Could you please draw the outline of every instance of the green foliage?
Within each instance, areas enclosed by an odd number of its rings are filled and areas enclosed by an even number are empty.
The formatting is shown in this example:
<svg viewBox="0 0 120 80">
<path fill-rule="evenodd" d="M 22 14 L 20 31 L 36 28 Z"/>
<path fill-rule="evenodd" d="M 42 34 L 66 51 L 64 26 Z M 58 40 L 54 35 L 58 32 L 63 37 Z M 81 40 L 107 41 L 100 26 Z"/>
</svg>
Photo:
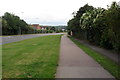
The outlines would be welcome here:
<svg viewBox="0 0 120 80">
<path fill-rule="evenodd" d="M 53 33 L 53 31 L 51 30 L 49 30 L 48 33 Z"/>
<path fill-rule="evenodd" d="M 55 32 L 56 30 L 56 28 L 54 27 L 52 27 L 49 29 Z"/>
<path fill-rule="evenodd" d="M 93 7 L 88 5 L 87 3 L 86 5 L 85 5 L 79 9 L 80 10 L 76 12 L 78 13 L 73 13 L 74 17 L 74 19 L 73 17 L 70 21 L 69 19 L 68 26 L 68 30 L 72 31 L 73 32 L 73 36 L 80 37 L 80 36 L 81 35 L 77 34 L 81 32 L 81 28 L 78 26 L 80 26 L 80 22 L 79 22 L 81 17 L 85 12 L 93 9 Z"/>
<path fill-rule="evenodd" d="M 61 31 L 57 30 L 56 29 L 56 33 L 59 33 Z"/>
<path fill-rule="evenodd" d="M 15 14 L 11 14 L 7 12 L 3 15 L 5 16 L 2 16 L 2 35 L 11 35 L 22 34 L 33 33 L 34 31 L 34 29 L 28 26 L 28 25 L 25 21 L 20 19 L 19 17 L 14 15 Z"/>
<path fill-rule="evenodd" d="M 100 44 L 99 41 L 100 43 L 101 36 L 103 32 L 105 25 L 106 27 L 105 22 L 105 18 L 103 18 L 105 11 L 105 10 L 101 8 L 95 9 L 94 7 L 94 10 L 88 11 L 82 15 L 82 16 L 80 20 L 80 24 L 82 24 L 80 26 L 81 28 L 86 34 L 84 39 L 89 40 L 91 42 L 93 42 L 98 45 Z"/>
<path fill-rule="evenodd" d="M 100 46 L 105 47 L 103 48 L 113 49 L 119 52 L 120 50 L 120 25 L 119 27 L 120 21 L 120 6 L 118 6 L 116 2 L 113 2 L 112 4 L 107 10 L 102 8 L 94 8 L 90 6 L 86 5 L 85 6 L 80 8 L 76 15 L 75 15 L 73 19 L 69 20 L 68 25 L 68 30 L 70 34 L 70 31 L 72 31 L 74 37 L 86 40 L 88 40 L 88 41 Z M 79 20 L 79 24 L 78 22 Z"/>
<path fill-rule="evenodd" d="M 109 43 L 111 43 L 112 44 L 114 49 L 116 50 L 120 50 L 120 6 L 118 6 L 116 2 L 113 2 L 110 8 L 109 7 L 106 13 L 106 22 L 108 26 L 107 32 L 108 32 Z"/>
</svg>

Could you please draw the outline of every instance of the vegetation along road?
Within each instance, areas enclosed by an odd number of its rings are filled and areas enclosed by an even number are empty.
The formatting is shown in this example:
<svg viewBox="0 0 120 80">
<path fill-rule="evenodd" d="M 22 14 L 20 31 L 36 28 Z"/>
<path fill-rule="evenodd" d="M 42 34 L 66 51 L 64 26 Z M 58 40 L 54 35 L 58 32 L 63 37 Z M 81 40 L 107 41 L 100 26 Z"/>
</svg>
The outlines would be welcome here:
<svg viewBox="0 0 120 80">
<path fill-rule="evenodd" d="M 56 73 L 57 72 L 57 73 L 56 77 L 59 78 L 93 78 L 111 78 L 113 79 L 115 77 L 119 79 L 118 75 L 115 75 L 118 73 L 117 69 L 118 69 L 117 65 L 115 63 L 108 59 L 103 56 L 97 54 L 97 53 L 86 47 L 81 45 L 80 49 L 72 42 L 66 37 L 62 37 L 62 42 L 61 39 L 61 35 L 51 35 L 47 36 L 43 36 L 30 39 L 28 39 L 16 42 L 5 44 L 2 45 L 2 77 L 5 78 L 54 78 Z M 103 67 L 108 70 L 111 74 L 110 74 L 105 70 L 101 67 L 103 66 Z M 58 58 L 60 62 L 57 70 L 58 60 Z M 93 71 L 98 69 L 97 73 Z M 60 40 L 61 42 L 61 48 L 60 45 Z M 72 75 L 73 73 L 71 72 L 74 72 L 74 75 Z M 61 51 L 59 50 L 64 49 Z M 83 50 L 83 51 L 81 50 L 82 48 Z M 92 56 L 93 58 L 93 59 L 91 58 Z M 103 65 L 101 66 L 99 64 Z M 81 68 L 84 67 L 84 69 Z M 87 73 L 88 71 L 89 73 L 89 74 Z M 76 49 L 75 51 L 73 50 Z M 93 70 L 90 69 L 92 68 Z"/>
</svg>

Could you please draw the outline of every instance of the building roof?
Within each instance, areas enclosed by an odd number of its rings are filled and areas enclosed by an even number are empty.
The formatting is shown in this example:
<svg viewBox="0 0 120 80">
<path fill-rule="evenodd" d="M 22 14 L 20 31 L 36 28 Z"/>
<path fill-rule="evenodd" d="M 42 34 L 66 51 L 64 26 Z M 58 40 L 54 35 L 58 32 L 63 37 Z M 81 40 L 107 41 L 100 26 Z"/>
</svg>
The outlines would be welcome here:
<svg viewBox="0 0 120 80">
<path fill-rule="evenodd" d="M 39 24 L 31 24 L 34 26 L 39 26 Z"/>
</svg>

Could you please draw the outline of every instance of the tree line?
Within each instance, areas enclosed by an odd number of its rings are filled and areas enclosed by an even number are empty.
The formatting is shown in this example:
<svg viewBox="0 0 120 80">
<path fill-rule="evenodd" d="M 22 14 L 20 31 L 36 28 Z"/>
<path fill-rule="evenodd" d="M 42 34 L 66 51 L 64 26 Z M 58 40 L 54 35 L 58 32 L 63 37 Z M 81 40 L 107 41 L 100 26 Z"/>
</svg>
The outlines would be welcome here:
<svg viewBox="0 0 120 80">
<path fill-rule="evenodd" d="M 2 35 L 12 35 L 23 34 L 34 33 L 34 29 L 27 24 L 24 20 L 20 19 L 21 18 L 13 14 L 7 12 L 3 15 L 5 16 L 2 16 Z"/>
<path fill-rule="evenodd" d="M 109 49 L 114 49 L 116 51 L 120 52 L 120 6 L 115 2 L 113 2 L 107 9 L 101 8 L 95 8 L 92 6 L 90 6 L 87 4 L 80 8 L 76 13 L 74 11 L 73 14 L 74 17 L 70 20 L 68 22 L 68 34 L 71 34 L 72 31 L 72 36 L 76 37 L 77 38 L 89 41 L 89 42 L 102 47 Z"/>
<path fill-rule="evenodd" d="M 0 27 L 1 30 L 2 28 L 2 35 L 15 35 L 24 34 L 28 34 L 43 33 L 50 33 L 57 32 L 55 33 L 63 32 L 62 29 L 57 29 L 59 28 L 53 26 L 49 27 L 51 26 L 48 27 L 50 28 L 46 27 L 46 30 L 38 30 L 27 24 L 24 20 L 20 19 L 21 18 L 13 14 L 7 12 L 1 17 L 0 18 L 0 23 L 2 23 L 2 27 Z"/>
</svg>

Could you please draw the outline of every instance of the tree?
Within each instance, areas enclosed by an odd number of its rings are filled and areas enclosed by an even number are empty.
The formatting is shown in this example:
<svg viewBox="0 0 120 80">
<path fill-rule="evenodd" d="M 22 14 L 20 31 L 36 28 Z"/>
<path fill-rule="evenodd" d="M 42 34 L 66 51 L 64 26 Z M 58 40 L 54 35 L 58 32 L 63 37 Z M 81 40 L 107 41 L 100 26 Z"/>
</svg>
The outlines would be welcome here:
<svg viewBox="0 0 120 80">
<path fill-rule="evenodd" d="M 56 30 L 56 28 L 54 27 L 52 27 L 49 29 L 55 32 Z"/>
<path fill-rule="evenodd" d="M 2 17 L 0 17 L 0 35 L 2 35 Z"/>
<path fill-rule="evenodd" d="M 68 26 L 68 30 L 73 32 L 73 36 L 76 37 L 80 37 L 81 33 L 80 23 L 79 22 L 82 15 L 83 14 L 87 11 L 88 11 L 93 9 L 93 7 L 88 5 L 87 3 L 86 5 L 85 5 L 79 9 L 80 10 L 76 12 L 76 15 L 74 12 L 74 16 L 70 21 L 69 19 Z"/>
<path fill-rule="evenodd" d="M 20 34 L 18 33 L 24 34 L 33 32 L 33 29 L 30 27 L 28 25 L 24 20 L 22 20 L 17 16 L 16 16 L 13 14 L 7 12 L 3 15 L 5 16 L 2 16 L 2 34 L 5 35 L 13 35 Z M 29 32 L 29 31 L 30 31 L 31 32 Z"/>
<path fill-rule="evenodd" d="M 105 17 L 104 19 L 103 17 L 105 10 L 106 9 L 98 8 L 97 9 L 95 8 L 92 10 L 88 11 L 82 15 L 81 19 L 80 20 L 80 26 L 81 28 L 84 32 L 83 37 L 84 35 L 84 39 L 89 40 L 91 42 L 93 42 L 98 45 L 100 44 L 101 35 L 102 33 L 102 29 L 104 29 L 105 25 L 105 21 L 104 23 L 105 19 L 104 21 Z"/>
<path fill-rule="evenodd" d="M 119 27 L 120 21 L 120 6 L 115 2 L 113 2 L 111 6 L 106 10 L 102 8 L 94 8 L 90 6 L 86 5 L 85 6 L 80 8 L 75 15 L 75 13 L 73 13 L 74 15 L 74 19 L 73 17 L 70 21 L 69 19 L 68 26 L 68 30 L 73 32 L 73 35 L 74 37 L 83 39 L 88 40 L 88 41 L 100 46 L 110 49 L 113 49 L 119 52 L 120 52 L 120 25 Z"/>
<path fill-rule="evenodd" d="M 119 50 L 120 52 L 120 25 L 119 27 L 120 23 L 120 6 L 116 4 L 118 3 L 114 2 L 113 2 L 110 8 L 108 8 L 108 10 L 106 12 L 106 17 L 107 29 L 105 34 L 108 34 L 109 43 L 111 44 L 114 49 L 118 51 Z"/>
</svg>

